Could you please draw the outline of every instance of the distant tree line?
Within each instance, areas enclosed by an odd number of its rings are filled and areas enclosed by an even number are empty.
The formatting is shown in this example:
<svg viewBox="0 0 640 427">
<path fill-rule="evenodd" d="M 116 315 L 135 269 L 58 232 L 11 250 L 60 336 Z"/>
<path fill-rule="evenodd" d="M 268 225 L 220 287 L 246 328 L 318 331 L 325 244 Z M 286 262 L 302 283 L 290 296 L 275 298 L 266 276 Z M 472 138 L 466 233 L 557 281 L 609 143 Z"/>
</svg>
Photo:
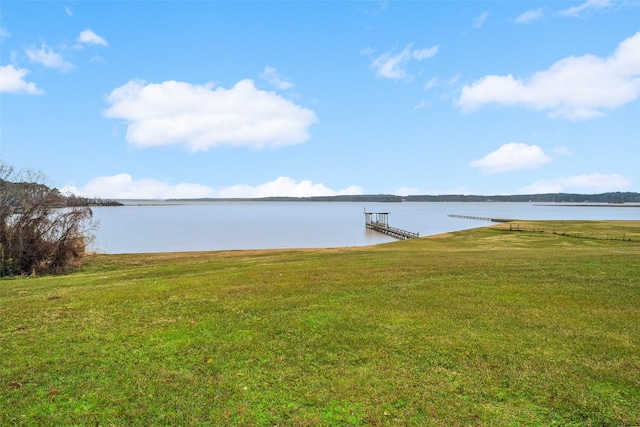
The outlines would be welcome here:
<svg viewBox="0 0 640 427">
<path fill-rule="evenodd" d="M 117 201 L 109 199 L 95 198 L 80 197 L 73 195 L 67 195 L 63 197 L 63 202 L 65 206 L 122 206 L 123 204 Z"/>
<path fill-rule="evenodd" d="M 64 207 L 95 206 L 122 206 L 122 203 L 108 199 L 82 197 L 74 195 L 64 195 L 58 189 L 49 187 L 44 184 L 37 182 L 28 182 L 28 179 L 38 179 L 34 173 L 30 172 L 27 181 L 17 182 L 13 182 L 6 180 L 1 176 L 4 172 L 2 166 L 0 166 L 0 191 L 7 193 L 18 193 L 23 194 L 34 200 L 46 198 L 50 205 L 57 208 Z M 11 200 L 10 203 L 17 203 L 16 200 Z"/>
<path fill-rule="evenodd" d="M 456 202 L 522 202 L 545 203 L 593 203 L 607 204 L 640 203 L 640 193 L 630 192 L 611 192 L 598 194 L 582 194 L 560 193 L 516 195 L 495 195 L 491 196 L 481 195 L 460 195 L 456 194 L 444 195 L 415 195 L 403 196 L 384 194 L 299 197 L 235 198 L 189 199 L 171 199 L 175 200 L 226 201 L 240 201 L 244 200 L 257 201 L 307 201 L 330 202 Z"/>
<path fill-rule="evenodd" d="M 403 197 L 402 199 L 406 201 L 431 201 L 460 202 L 524 202 L 547 203 L 604 203 L 608 204 L 629 203 L 640 203 L 640 193 L 628 192 L 610 192 L 598 194 L 583 194 L 561 193 L 539 194 L 482 196 L 478 195 L 441 195 L 437 196 L 419 195 Z"/>
</svg>

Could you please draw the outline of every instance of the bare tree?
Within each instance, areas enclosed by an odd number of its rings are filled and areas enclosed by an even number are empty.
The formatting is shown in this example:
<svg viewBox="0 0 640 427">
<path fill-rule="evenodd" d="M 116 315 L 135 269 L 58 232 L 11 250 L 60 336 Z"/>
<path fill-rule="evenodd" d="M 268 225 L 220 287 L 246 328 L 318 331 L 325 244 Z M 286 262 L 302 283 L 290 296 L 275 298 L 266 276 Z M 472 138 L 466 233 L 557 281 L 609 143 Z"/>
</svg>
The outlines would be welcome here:
<svg viewBox="0 0 640 427">
<path fill-rule="evenodd" d="M 85 256 L 94 226 L 91 209 L 87 206 L 68 205 L 65 198 L 56 189 L 52 189 L 44 184 L 44 176 L 40 173 L 29 171 L 17 171 L 12 167 L 0 162 L 0 276 L 52 273 L 64 272 L 77 267 Z"/>
</svg>

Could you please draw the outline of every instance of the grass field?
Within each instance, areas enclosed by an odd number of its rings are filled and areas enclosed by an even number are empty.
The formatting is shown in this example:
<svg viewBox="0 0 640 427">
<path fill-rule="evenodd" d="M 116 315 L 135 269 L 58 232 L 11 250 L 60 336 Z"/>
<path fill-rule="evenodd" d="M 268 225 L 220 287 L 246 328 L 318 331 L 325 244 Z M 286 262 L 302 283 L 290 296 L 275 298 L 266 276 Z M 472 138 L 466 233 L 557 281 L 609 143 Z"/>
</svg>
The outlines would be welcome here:
<svg viewBox="0 0 640 427">
<path fill-rule="evenodd" d="M 363 248 L 93 256 L 80 271 L 64 276 L 0 280 L 0 425 L 164 425 L 309 426 L 326 425 L 547 426 L 640 425 L 640 222 L 521 222 Z"/>
</svg>

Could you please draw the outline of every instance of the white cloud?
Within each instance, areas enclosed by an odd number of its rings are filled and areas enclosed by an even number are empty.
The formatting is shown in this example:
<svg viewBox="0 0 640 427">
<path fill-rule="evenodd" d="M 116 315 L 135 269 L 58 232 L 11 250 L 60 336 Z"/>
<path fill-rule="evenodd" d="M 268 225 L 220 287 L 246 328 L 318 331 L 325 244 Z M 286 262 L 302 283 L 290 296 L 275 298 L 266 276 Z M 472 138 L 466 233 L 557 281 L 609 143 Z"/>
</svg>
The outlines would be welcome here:
<svg viewBox="0 0 640 427">
<path fill-rule="evenodd" d="M 396 190 L 393 194 L 399 196 L 407 196 L 411 195 L 426 194 L 422 192 L 418 189 L 419 188 L 414 187 L 401 187 Z"/>
<path fill-rule="evenodd" d="M 15 68 L 12 64 L 5 66 L 0 66 L 0 92 L 17 93 L 23 93 L 32 95 L 36 95 L 44 93 L 34 83 L 25 81 L 24 78 L 30 71 L 26 69 Z"/>
<path fill-rule="evenodd" d="M 66 5 L 65 10 L 66 14 L 70 17 L 73 16 L 73 13 L 71 9 L 67 6 Z"/>
<path fill-rule="evenodd" d="M 514 171 L 529 169 L 536 169 L 551 161 L 551 157 L 547 156 L 539 146 L 535 145 L 529 145 L 522 143 L 509 143 L 503 145 L 495 151 L 488 154 L 481 159 L 475 160 L 469 163 L 473 167 L 479 168 L 485 173 L 496 173 Z"/>
<path fill-rule="evenodd" d="M 95 178 L 82 187 L 66 186 L 60 190 L 64 193 L 71 193 L 79 196 L 112 199 L 156 199 L 193 198 L 255 198 L 285 196 L 294 197 L 327 196 L 346 194 L 362 194 L 363 190 L 361 187 L 351 186 L 345 189 L 336 191 L 328 188 L 322 184 L 315 184 L 311 181 L 305 180 L 299 182 L 287 177 L 280 177 L 272 181 L 257 186 L 243 185 L 238 185 L 217 189 L 199 184 L 185 183 L 174 185 L 154 179 L 134 179 L 130 174 L 119 174 L 112 176 Z"/>
<path fill-rule="evenodd" d="M 600 10 L 605 9 L 612 6 L 611 0 L 587 0 L 587 1 L 578 6 L 566 9 L 561 11 L 560 14 L 566 16 L 579 17 L 585 12 L 592 10 Z"/>
<path fill-rule="evenodd" d="M 254 148 L 272 148 L 305 142 L 309 137 L 308 128 L 317 121 L 314 111 L 299 106 L 273 93 L 256 89 L 252 80 L 242 80 L 229 90 L 221 87 L 214 88 L 212 84 L 201 85 L 174 81 L 167 81 L 157 84 L 140 81 L 132 81 L 112 91 L 106 100 L 111 106 L 103 112 L 106 117 L 123 119 L 128 122 L 127 139 L 130 143 L 143 147 L 170 145 L 184 145 L 192 151 L 203 151 L 220 146 L 246 146 Z"/>
<path fill-rule="evenodd" d="M 412 187 L 402 187 L 398 189 L 392 193 L 399 196 L 422 195 L 433 195 L 468 194 L 472 194 L 474 193 L 467 188 L 463 187 L 452 188 L 440 190 L 423 190 L 418 188 Z"/>
<path fill-rule="evenodd" d="M 377 77 L 397 80 L 402 79 L 407 79 L 408 77 L 405 68 L 412 56 L 409 47 L 407 47 L 398 55 L 384 54 L 376 58 L 371 65 L 375 72 Z"/>
<path fill-rule="evenodd" d="M 474 20 L 474 25 L 473 23 L 474 28 L 479 29 L 484 25 L 489 16 L 489 13 L 485 11 Z"/>
<path fill-rule="evenodd" d="M 412 60 L 420 61 L 434 56 L 438 53 L 439 47 L 437 45 L 430 48 L 418 49 L 413 49 L 413 44 L 408 44 L 403 51 L 395 55 L 388 53 L 379 56 L 372 62 L 371 67 L 374 71 L 377 77 L 398 80 L 411 80 L 411 78 L 407 73 L 406 68 Z"/>
<path fill-rule="evenodd" d="M 236 185 L 220 190 L 217 197 L 230 198 L 257 198 L 283 196 L 296 197 L 325 196 L 329 196 L 353 194 L 363 194 L 363 188 L 356 186 L 351 186 L 341 190 L 335 191 L 328 188 L 322 184 L 315 184 L 311 181 L 305 180 L 298 182 L 288 177 L 278 177 L 277 179 L 257 186 L 241 185 Z"/>
<path fill-rule="evenodd" d="M 537 110 L 549 110 L 552 117 L 560 117 L 572 120 L 590 119 L 604 114 L 603 110 L 615 108 L 635 100 L 640 96 L 640 32 L 622 42 L 611 56 L 605 59 L 591 55 L 565 58 L 552 65 L 549 69 L 536 73 L 528 79 L 517 79 L 510 75 L 504 76 L 488 75 L 468 86 L 463 87 L 458 103 L 466 111 L 472 111 L 486 104 L 497 104 L 511 106 L 520 106 Z"/>
<path fill-rule="evenodd" d="M 593 192 L 597 193 L 622 190 L 631 186 L 632 182 L 631 180 L 617 174 L 607 174 L 596 173 L 592 174 L 586 174 L 569 177 L 563 177 L 548 181 L 538 181 L 530 186 L 522 188 L 520 192 L 524 194 L 537 194 L 567 192 L 577 191 L 580 192 Z"/>
<path fill-rule="evenodd" d="M 280 90 L 284 90 L 289 89 L 295 86 L 293 83 L 287 81 L 281 77 L 275 68 L 266 65 L 264 72 L 259 76 L 266 81 L 272 86 Z"/>
<path fill-rule="evenodd" d="M 522 194 L 540 194 L 559 193 L 563 192 L 563 186 L 559 183 L 552 181 L 538 181 L 531 185 L 521 188 L 519 192 Z"/>
<path fill-rule="evenodd" d="M 108 42 L 102 37 L 98 35 L 90 29 L 86 29 L 80 33 L 77 42 L 79 43 L 91 45 L 97 45 L 108 46 Z"/>
<path fill-rule="evenodd" d="M 540 8 L 535 10 L 530 10 L 523 13 L 515 18 L 515 22 L 519 24 L 528 24 L 532 22 L 536 21 L 540 19 L 544 16 L 544 8 Z"/>
<path fill-rule="evenodd" d="M 185 184 L 171 185 L 166 182 L 153 179 L 133 179 L 131 175 L 127 174 L 119 174 L 114 176 L 100 177 L 91 180 L 84 186 L 79 188 L 71 186 L 64 187 L 61 191 L 65 193 L 71 193 L 79 196 L 90 197 L 96 197 L 110 199 L 158 199 L 181 198 L 192 198 L 213 197 L 214 192 L 211 188 L 198 184 Z"/>
<path fill-rule="evenodd" d="M 43 44 L 40 49 L 28 49 L 25 51 L 31 62 L 40 64 L 48 68 L 56 69 L 62 71 L 67 71 L 73 68 L 73 64 L 66 61 L 64 59 L 60 54 L 47 47 Z"/>
</svg>

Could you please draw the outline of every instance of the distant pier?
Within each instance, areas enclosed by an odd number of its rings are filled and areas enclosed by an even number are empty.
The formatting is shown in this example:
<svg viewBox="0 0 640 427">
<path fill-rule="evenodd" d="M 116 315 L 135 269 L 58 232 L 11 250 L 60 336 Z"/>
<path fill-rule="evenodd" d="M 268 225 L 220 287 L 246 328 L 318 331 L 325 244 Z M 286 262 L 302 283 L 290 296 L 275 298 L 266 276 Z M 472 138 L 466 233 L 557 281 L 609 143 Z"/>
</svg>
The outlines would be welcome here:
<svg viewBox="0 0 640 427">
<path fill-rule="evenodd" d="M 480 217 L 476 216 L 458 215 L 450 214 L 447 216 L 455 218 L 468 219 L 485 221 L 494 222 L 498 222 L 502 223 L 515 221 L 512 219 L 496 218 Z"/>
<path fill-rule="evenodd" d="M 367 212 L 365 209 L 365 218 L 366 228 L 383 233 L 398 239 L 405 240 L 419 237 L 419 233 L 416 233 L 400 229 L 389 226 L 388 221 L 389 212 Z"/>
</svg>

